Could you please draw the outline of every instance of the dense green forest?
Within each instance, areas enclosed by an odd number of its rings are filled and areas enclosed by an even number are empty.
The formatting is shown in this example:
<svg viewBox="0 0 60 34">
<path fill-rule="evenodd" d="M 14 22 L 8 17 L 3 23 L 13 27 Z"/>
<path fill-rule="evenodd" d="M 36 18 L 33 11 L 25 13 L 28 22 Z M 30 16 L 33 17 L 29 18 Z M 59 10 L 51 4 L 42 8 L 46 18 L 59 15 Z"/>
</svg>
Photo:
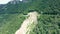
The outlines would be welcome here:
<svg viewBox="0 0 60 34">
<path fill-rule="evenodd" d="M 0 5 L 0 34 L 14 34 L 15 32 L 20 26 L 24 20 L 27 16 L 22 16 L 25 15 L 30 12 L 33 12 L 29 10 L 36 10 L 40 15 L 38 18 L 38 23 L 36 27 L 29 33 L 32 34 L 60 34 L 60 0 L 28 0 L 27 4 L 26 2 L 21 2 L 17 4 L 11 4 L 9 1 L 9 3 L 4 5 Z"/>
</svg>

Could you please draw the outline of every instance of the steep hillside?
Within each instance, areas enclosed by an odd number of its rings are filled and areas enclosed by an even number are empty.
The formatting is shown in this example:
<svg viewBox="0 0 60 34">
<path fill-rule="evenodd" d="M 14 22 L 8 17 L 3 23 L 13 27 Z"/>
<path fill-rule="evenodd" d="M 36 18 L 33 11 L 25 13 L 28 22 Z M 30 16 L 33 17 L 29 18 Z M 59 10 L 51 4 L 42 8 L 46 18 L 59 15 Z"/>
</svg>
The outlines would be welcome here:
<svg viewBox="0 0 60 34">
<path fill-rule="evenodd" d="M 10 14 L 8 15 L 2 18 L 4 18 L 3 20 L 1 19 L 2 22 L 0 22 L 1 23 L 0 30 L 0 34 L 14 34 L 14 32 L 18 29 L 25 18 L 26 17 L 22 16 L 22 14 Z M 5 17 L 6 17 L 7 18 L 5 18 Z"/>
<path fill-rule="evenodd" d="M 30 32 L 32 33 L 29 34 L 60 34 L 60 16 L 58 15 L 40 15 L 40 17 L 38 19 L 38 23 L 34 30 Z"/>
<path fill-rule="evenodd" d="M 38 22 L 37 19 L 38 13 L 36 12 L 31 12 L 26 15 L 28 15 L 28 19 L 27 17 L 23 22 L 21 26 L 15 33 L 16 34 L 29 34 L 30 32 L 31 31 L 35 28 Z"/>
<path fill-rule="evenodd" d="M 20 2 L 15 4 L 11 4 L 10 2 L 1 8 L 0 11 L 4 12 L 4 13 L 8 12 L 6 13 L 24 13 L 22 14 L 28 13 L 29 10 L 39 10 L 37 11 L 41 13 L 42 12 L 46 14 L 47 13 L 52 14 L 56 14 L 54 15 L 59 14 L 60 14 L 60 0 L 30 0 L 30 1 L 26 0 L 27 1 L 29 2 L 25 3 L 27 2 L 24 2 L 25 0 L 22 2 Z M 26 11 L 26 12 L 25 13 L 25 11 Z"/>
<path fill-rule="evenodd" d="M 39 17 L 38 15 L 38 24 L 33 30 L 33 32 L 32 30 L 30 34 L 60 34 L 60 0 L 31 0 L 28 2 L 20 2 L 16 4 L 11 4 L 9 1 L 9 3 L 4 5 L 0 5 L 0 34 L 14 34 L 16 30 L 20 27 L 21 24 L 27 16 L 23 16 L 26 15 L 28 13 L 34 11 L 32 10 L 36 10 L 40 15 Z M 28 0 L 26 0 L 26 1 L 27 1 Z"/>
</svg>

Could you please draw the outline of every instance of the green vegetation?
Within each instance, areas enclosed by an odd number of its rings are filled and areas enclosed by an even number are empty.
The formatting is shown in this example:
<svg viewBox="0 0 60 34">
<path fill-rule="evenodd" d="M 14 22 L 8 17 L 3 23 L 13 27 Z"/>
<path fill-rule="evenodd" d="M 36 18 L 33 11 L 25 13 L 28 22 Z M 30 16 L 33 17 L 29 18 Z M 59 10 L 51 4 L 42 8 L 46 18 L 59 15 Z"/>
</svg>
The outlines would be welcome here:
<svg viewBox="0 0 60 34">
<path fill-rule="evenodd" d="M 30 34 L 60 34 L 60 16 L 58 15 L 41 15 L 39 19 L 38 17 L 38 23 L 34 30 L 32 30 Z"/>
<path fill-rule="evenodd" d="M 20 27 L 21 23 L 23 22 L 26 17 L 27 16 L 22 16 L 25 15 L 30 11 L 28 10 L 39 10 L 37 11 L 40 15 L 38 19 L 38 23 L 36 27 L 32 30 L 30 34 L 60 34 L 60 0 L 31 0 L 31 1 L 27 3 L 21 2 L 19 3 L 21 4 L 11 4 L 9 3 L 5 5 L 1 6 L 0 7 L 0 34 L 14 34 L 16 30 Z"/>
<path fill-rule="evenodd" d="M 24 16 L 21 16 L 21 14 L 9 14 L 6 19 L 3 19 L 2 24 L 0 27 L 0 34 L 14 34 L 17 29 L 18 29 L 25 18 Z M 11 18 L 12 18 L 12 19 L 11 20 Z"/>
</svg>

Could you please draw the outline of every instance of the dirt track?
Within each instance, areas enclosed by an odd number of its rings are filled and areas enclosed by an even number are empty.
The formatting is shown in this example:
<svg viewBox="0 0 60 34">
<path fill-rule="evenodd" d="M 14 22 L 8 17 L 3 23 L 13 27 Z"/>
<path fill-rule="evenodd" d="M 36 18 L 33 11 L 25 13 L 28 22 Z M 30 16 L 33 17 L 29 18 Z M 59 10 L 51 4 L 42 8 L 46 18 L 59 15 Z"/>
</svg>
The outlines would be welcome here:
<svg viewBox="0 0 60 34">
<path fill-rule="evenodd" d="M 15 33 L 16 34 L 29 34 L 32 29 L 37 25 L 37 12 L 32 12 L 28 13 L 28 15 L 29 17 L 23 21 L 22 25 L 21 26 Z"/>
</svg>

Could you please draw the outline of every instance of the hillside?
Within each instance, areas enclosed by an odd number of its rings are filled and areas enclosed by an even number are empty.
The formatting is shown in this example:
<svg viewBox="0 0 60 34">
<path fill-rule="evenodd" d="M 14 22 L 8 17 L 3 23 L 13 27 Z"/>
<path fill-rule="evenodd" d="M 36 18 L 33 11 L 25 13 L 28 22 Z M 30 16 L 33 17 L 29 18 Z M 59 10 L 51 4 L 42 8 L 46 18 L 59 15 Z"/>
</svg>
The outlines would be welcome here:
<svg viewBox="0 0 60 34">
<path fill-rule="evenodd" d="M 0 5 L 0 34 L 14 34 L 17 29 L 20 28 L 20 27 L 22 23 L 22 22 L 28 17 L 23 15 L 26 15 L 28 13 L 34 11 L 32 10 L 36 10 L 39 14 L 41 16 L 38 16 L 38 25 L 29 33 L 32 34 L 60 34 L 60 0 L 31 0 L 28 2 L 20 2 L 16 4 L 11 4 L 9 1 L 9 3 L 4 5 Z"/>
<path fill-rule="evenodd" d="M 23 22 L 21 26 L 15 33 L 16 34 L 29 34 L 30 32 L 31 31 L 35 28 L 38 22 L 37 23 L 37 19 L 38 13 L 36 12 L 31 12 L 27 14 L 28 16 L 27 15 L 28 19 L 27 17 Z"/>
</svg>

